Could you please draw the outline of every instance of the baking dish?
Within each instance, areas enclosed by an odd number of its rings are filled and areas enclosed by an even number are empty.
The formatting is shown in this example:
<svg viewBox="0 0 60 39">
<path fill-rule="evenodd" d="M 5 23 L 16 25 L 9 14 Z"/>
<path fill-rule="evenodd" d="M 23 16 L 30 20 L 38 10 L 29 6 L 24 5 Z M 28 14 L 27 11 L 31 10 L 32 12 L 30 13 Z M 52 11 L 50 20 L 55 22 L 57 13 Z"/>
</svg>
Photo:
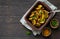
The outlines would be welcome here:
<svg viewBox="0 0 60 39">
<path fill-rule="evenodd" d="M 29 10 L 25 17 L 24 18 L 28 25 L 34 30 L 40 31 L 41 30 L 46 26 L 52 17 L 52 15 L 55 13 L 52 12 L 50 13 L 48 19 L 46 21 L 41 27 L 37 28 L 31 24 L 31 23 L 28 19 L 29 16 L 36 6 L 40 4 L 43 5 L 46 10 L 50 12 L 51 11 L 53 10 L 48 6 L 48 5 L 43 2 L 39 1 L 35 2 Z"/>
</svg>

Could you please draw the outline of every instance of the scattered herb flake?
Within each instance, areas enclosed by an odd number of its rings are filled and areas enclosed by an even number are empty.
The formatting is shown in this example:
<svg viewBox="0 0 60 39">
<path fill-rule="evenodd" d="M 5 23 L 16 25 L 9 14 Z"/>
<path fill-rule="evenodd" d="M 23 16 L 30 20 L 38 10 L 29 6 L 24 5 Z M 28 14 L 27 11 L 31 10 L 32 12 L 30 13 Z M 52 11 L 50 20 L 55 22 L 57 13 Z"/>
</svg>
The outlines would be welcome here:
<svg viewBox="0 0 60 39">
<path fill-rule="evenodd" d="M 27 35 L 31 35 L 31 32 L 29 31 L 26 32 Z"/>
</svg>

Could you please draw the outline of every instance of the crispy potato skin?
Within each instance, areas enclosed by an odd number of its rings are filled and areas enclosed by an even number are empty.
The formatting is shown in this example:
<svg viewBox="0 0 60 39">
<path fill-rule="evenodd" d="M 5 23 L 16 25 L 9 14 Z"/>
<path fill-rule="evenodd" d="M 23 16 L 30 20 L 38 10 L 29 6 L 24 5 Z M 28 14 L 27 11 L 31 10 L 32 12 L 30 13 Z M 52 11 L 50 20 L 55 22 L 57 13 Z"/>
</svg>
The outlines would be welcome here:
<svg viewBox="0 0 60 39">
<path fill-rule="evenodd" d="M 45 8 L 41 5 L 39 5 L 34 9 L 36 10 L 32 11 L 29 17 L 30 22 L 31 20 L 32 25 L 36 25 L 34 26 L 39 27 L 44 23 L 45 23 L 45 22 L 48 17 L 48 11 L 44 9 Z"/>
</svg>

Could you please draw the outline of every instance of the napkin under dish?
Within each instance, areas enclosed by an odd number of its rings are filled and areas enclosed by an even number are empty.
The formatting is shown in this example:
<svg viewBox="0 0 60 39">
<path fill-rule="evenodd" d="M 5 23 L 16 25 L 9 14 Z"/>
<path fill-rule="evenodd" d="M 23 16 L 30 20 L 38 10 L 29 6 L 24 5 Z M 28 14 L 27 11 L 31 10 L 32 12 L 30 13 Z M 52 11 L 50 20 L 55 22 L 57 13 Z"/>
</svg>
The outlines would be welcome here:
<svg viewBox="0 0 60 39">
<path fill-rule="evenodd" d="M 27 29 L 31 30 L 34 36 L 36 36 L 36 35 L 41 33 L 41 31 L 34 31 L 26 22 L 24 18 L 25 16 L 31 8 L 24 14 L 24 15 L 20 20 L 20 21 Z M 52 10 L 56 10 L 58 8 L 49 2 L 50 1 L 44 0 L 38 0 L 35 2 L 40 1 L 46 3 Z M 32 6 L 33 6 L 33 5 L 32 4 Z"/>
</svg>

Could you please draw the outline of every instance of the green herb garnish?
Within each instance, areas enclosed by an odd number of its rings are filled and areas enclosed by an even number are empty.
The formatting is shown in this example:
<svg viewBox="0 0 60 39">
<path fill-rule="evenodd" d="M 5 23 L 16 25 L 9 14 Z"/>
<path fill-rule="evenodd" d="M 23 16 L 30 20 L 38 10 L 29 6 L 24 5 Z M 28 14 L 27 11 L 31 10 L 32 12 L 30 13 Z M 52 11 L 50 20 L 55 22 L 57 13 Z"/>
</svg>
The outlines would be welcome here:
<svg viewBox="0 0 60 39">
<path fill-rule="evenodd" d="M 57 21 L 56 20 L 52 20 L 51 22 L 52 26 L 56 27 L 55 26 L 57 25 Z"/>
<path fill-rule="evenodd" d="M 27 35 L 31 35 L 31 32 L 29 31 L 26 32 Z"/>
<path fill-rule="evenodd" d="M 31 18 L 34 19 L 36 18 L 36 14 Z"/>
<path fill-rule="evenodd" d="M 42 14 L 42 11 L 40 9 L 39 14 Z"/>
</svg>

